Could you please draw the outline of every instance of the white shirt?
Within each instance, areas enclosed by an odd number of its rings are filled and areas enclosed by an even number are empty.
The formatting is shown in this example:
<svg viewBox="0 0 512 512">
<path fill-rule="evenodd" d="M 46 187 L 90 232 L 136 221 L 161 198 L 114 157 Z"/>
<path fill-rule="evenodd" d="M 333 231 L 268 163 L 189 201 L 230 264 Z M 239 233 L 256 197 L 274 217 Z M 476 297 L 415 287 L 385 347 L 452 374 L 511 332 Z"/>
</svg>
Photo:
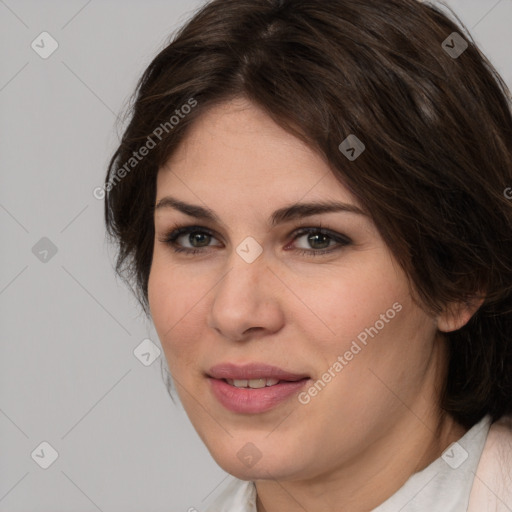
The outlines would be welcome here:
<svg viewBox="0 0 512 512">
<path fill-rule="evenodd" d="M 436 511 L 451 512 L 467 512 L 477 469 L 491 426 L 491 418 L 486 416 L 476 424 L 461 438 L 446 449 L 441 456 L 424 469 L 412 475 L 400 489 L 371 512 L 432 512 Z M 231 477 L 221 492 L 205 512 L 257 512 L 256 501 L 256 488 L 253 481 L 246 481 Z M 512 502 L 508 504 L 498 496 L 494 496 L 494 502 L 479 512 L 512 511 Z M 478 479 L 484 484 L 485 475 L 491 472 L 483 473 L 479 467 Z M 509 443 L 512 438 L 512 431 L 506 430 L 506 439 Z M 512 459 L 505 470 L 510 474 Z M 486 492 L 490 493 L 489 486 L 485 486 Z M 509 493 L 504 499 L 508 501 Z"/>
</svg>

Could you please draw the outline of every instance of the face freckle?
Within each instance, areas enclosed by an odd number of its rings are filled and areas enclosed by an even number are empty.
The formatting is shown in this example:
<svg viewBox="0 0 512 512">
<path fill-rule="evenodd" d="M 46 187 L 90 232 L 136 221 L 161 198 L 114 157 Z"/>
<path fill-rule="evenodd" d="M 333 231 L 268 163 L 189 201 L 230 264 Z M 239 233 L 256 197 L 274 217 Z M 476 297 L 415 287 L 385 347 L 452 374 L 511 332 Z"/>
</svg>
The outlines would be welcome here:
<svg viewBox="0 0 512 512">
<path fill-rule="evenodd" d="M 236 100 L 211 109 L 195 123 L 178 149 L 157 176 L 157 202 L 163 205 L 155 210 L 155 243 L 148 288 L 151 314 L 180 398 L 193 425 L 218 463 L 228 472 L 246 478 L 264 477 L 266 470 L 278 478 L 310 478 L 343 465 L 349 466 L 371 444 L 412 412 L 420 416 L 432 406 L 436 330 L 434 322 L 410 297 L 408 281 L 369 217 L 355 211 L 333 211 L 285 221 L 274 226 L 268 223 L 274 211 L 299 203 L 338 202 L 357 209 L 361 207 L 319 156 L 273 122 L 263 111 L 243 100 Z M 306 385 L 263 413 L 243 413 L 230 410 L 218 400 L 207 374 L 214 365 L 230 362 L 240 366 L 253 362 L 277 366 L 285 371 L 309 377 Z M 214 232 L 198 255 L 180 253 L 162 239 L 176 225 Z M 340 235 L 352 241 L 325 255 L 301 255 L 297 249 L 314 252 L 324 239 L 305 235 L 290 237 L 298 227 L 320 228 L 332 235 Z M 238 451 L 249 442 L 261 452 L 261 461 L 253 467 L 243 465 Z M 203 236 L 184 234 L 178 238 L 181 248 L 200 248 Z M 165 197 L 204 209 L 186 213 Z M 204 211 L 215 214 L 216 220 L 204 219 Z M 296 250 L 284 250 L 291 241 Z"/>
</svg>

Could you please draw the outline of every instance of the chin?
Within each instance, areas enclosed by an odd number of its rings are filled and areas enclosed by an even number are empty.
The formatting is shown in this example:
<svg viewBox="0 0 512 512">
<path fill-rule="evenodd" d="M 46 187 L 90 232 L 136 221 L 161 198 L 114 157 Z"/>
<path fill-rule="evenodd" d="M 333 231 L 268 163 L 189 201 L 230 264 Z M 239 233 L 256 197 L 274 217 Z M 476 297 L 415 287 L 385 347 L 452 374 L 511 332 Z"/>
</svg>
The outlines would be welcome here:
<svg viewBox="0 0 512 512">
<path fill-rule="evenodd" d="M 243 480 L 272 480 L 276 479 L 281 480 L 287 480 L 291 475 L 290 469 L 287 463 L 287 467 L 283 467 L 282 462 L 279 464 L 272 464 L 268 462 L 264 462 L 263 458 L 252 467 L 246 467 L 236 459 L 232 459 L 221 464 L 217 461 L 219 465 L 223 470 L 237 478 Z"/>
<path fill-rule="evenodd" d="M 228 473 L 242 480 L 257 480 L 278 479 L 287 480 L 297 473 L 297 467 L 294 467 L 294 462 L 292 458 L 292 453 L 288 455 L 282 451 L 278 451 L 268 442 L 235 441 L 231 440 L 224 446 L 217 445 L 213 448 L 208 447 L 211 455 L 219 466 Z"/>
</svg>

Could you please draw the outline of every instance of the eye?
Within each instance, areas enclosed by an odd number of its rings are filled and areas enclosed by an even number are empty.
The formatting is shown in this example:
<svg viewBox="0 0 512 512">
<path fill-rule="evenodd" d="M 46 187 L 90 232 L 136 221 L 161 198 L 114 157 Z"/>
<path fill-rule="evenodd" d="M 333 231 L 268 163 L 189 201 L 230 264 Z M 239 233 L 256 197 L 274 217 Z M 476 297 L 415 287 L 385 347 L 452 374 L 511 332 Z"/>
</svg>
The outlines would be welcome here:
<svg viewBox="0 0 512 512">
<path fill-rule="evenodd" d="M 304 237 L 305 243 L 313 247 L 313 250 L 301 249 L 295 249 L 300 255 L 312 256 L 323 255 L 337 251 L 350 244 L 351 240 L 346 236 L 321 227 L 306 227 L 294 232 L 294 241 Z"/>
<path fill-rule="evenodd" d="M 202 252 L 204 247 L 208 247 L 208 243 L 210 239 L 215 238 L 212 232 L 206 228 L 198 226 L 186 226 L 188 227 L 175 226 L 173 230 L 163 237 L 160 241 L 172 247 L 173 250 L 178 253 L 194 254 Z M 190 243 L 193 244 L 191 248 L 180 246 L 182 245 L 176 242 L 183 237 Z"/>
<path fill-rule="evenodd" d="M 293 242 L 301 238 L 305 238 L 305 243 L 312 247 L 311 249 L 299 248 L 293 248 L 294 252 L 307 256 L 314 256 L 326 254 L 339 250 L 353 242 L 346 236 L 324 228 L 320 227 L 308 227 L 297 230 L 291 235 Z M 168 245 L 177 253 L 183 253 L 187 255 L 192 255 L 205 252 L 210 245 L 211 240 L 215 238 L 214 233 L 209 229 L 199 226 L 176 226 L 170 232 L 162 237 L 160 241 Z M 178 243 L 180 238 L 184 238 L 184 241 L 192 245 L 189 247 L 183 247 L 182 243 Z"/>
</svg>

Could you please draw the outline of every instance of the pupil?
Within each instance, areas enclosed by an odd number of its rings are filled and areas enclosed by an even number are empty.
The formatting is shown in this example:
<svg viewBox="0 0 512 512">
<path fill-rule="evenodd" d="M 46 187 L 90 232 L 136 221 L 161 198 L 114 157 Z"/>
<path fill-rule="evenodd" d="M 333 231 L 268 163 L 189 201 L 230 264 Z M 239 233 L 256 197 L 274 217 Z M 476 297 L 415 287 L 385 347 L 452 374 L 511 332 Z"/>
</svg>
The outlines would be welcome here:
<svg viewBox="0 0 512 512">
<path fill-rule="evenodd" d="M 199 233 L 192 233 L 189 238 L 189 241 L 191 241 L 191 243 L 194 247 L 194 245 L 193 241 L 195 236 L 196 241 L 202 237 L 203 237 L 203 242 L 207 242 L 202 245 L 208 246 L 208 242 L 207 237 L 210 235 Z M 200 243 L 199 246 L 202 246 Z M 206 241 L 205 239 L 206 237 Z"/>
<path fill-rule="evenodd" d="M 310 235 L 309 239 L 314 248 L 323 249 L 323 248 L 327 248 L 329 245 L 329 239 L 328 235 L 323 234 L 319 233 L 321 234 L 316 234 Z M 318 241 L 319 237 L 323 237 L 325 241 L 324 243 L 325 243 L 324 247 L 315 247 L 315 241 Z"/>
</svg>

